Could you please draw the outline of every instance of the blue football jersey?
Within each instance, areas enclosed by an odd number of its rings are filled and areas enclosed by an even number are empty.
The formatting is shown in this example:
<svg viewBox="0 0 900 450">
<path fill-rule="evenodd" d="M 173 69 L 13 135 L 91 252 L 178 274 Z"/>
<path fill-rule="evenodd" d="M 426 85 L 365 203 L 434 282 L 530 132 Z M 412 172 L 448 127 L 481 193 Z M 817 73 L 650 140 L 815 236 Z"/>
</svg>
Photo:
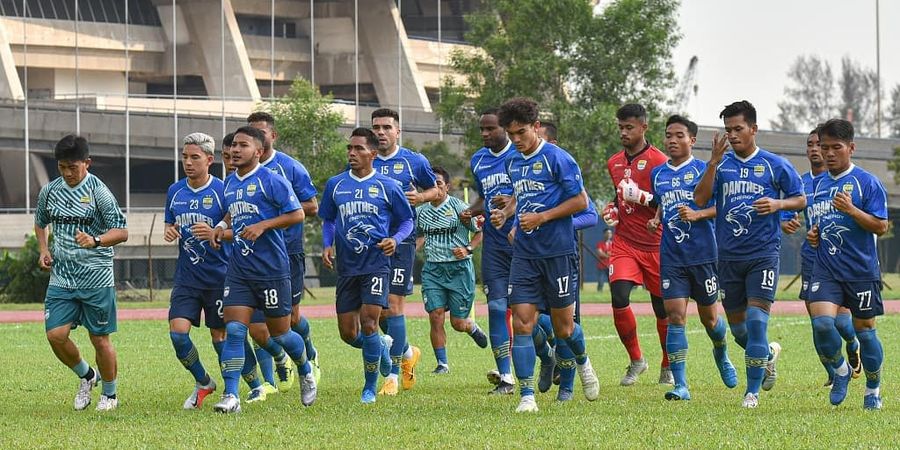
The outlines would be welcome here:
<svg viewBox="0 0 900 450">
<path fill-rule="evenodd" d="M 364 178 L 357 178 L 349 170 L 329 179 L 325 187 L 318 215 L 324 220 L 333 221 L 335 225 L 336 270 L 340 276 L 351 276 L 390 271 L 390 260 L 376 244 L 391 234 L 403 221 L 413 218 L 413 212 L 400 186 L 393 180 L 374 171 Z"/>
<path fill-rule="evenodd" d="M 174 280 L 175 285 L 188 286 L 201 289 L 217 289 L 223 285 L 231 253 L 231 245 L 225 245 L 218 250 L 211 247 L 208 241 L 195 238 L 191 232 L 191 226 L 197 223 L 205 223 L 214 228 L 225 217 L 226 209 L 224 202 L 224 182 L 217 177 L 211 176 L 205 185 L 195 189 L 188 185 L 186 177 L 171 185 L 168 189 L 165 212 L 165 223 L 178 226 L 181 236 Z"/>
<path fill-rule="evenodd" d="M 274 149 L 272 156 L 266 161 L 260 164 L 287 179 L 298 201 L 303 202 L 315 197 L 317 192 L 309 173 L 303 164 L 286 154 Z M 284 230 L 288 254 L 296 254 L 304 252 L 303 241 L 303 221 Z"/>
<path fill-rule="evenodd" d="M 526 157 L 518 152 L 510 158 L 507 171 L 514 187 L 517 215 L 528 212 L 539 212 L 552 209 L 568 199 L 581 193 L 583 189 L 583 182 L 579 166 L 565 150 L 542 140 L 537 149 Z M 545 223 L 536 229 L 524 232 L 519 224 L 513 246 L 513 256 L 522 258 L 537 259 L 570 254 L 576 252 L 572 215 Z"/>
<path fill-rule="evenodd" d="M 827 274 L 829 278 L 840 281 L 880 281 L 880 268 L 876 247 L 877 235 L 863 229 L 848 215 L 834 208 L 832 200 L 839 191 L 849 194 L 855 207 L 880 219 L 888 219 L 886 190 L 878 178 L 859 167 L 852 165 L 848 170 L 837 176 L 826 174 L 815 179 L 813 198 L 811 206 L 807 208 L 811 223 L 818 225 L 819 235 L 819 244 L 816 250 L 816 262 L 814 266 L 814 274 Z"/>
<path fill-rule="evenodd" d="M 803 194 L 803 185 L 799 175 L 788 160 L 758 147 L 748 158 L 742 159 L 732 152 L 727 153 L 717 168 L 713 196 L 717 209 L 715 228 L 719 255 L 717 259 L 727 261 L 737 261 L 779 256 L 781 243 L 780 214 L 758 215 L 752 202 L 765 197 L 776 199 L 795 197 Z"/>
<path fill-rule="evenodd" d="M 301 208 L 298 200 L 287 180 L 260 165 L 241 178 L 236 171 L 225 179 L 224 199 L 231 217 L 234 240 L 232 258 L 229 265 L 228 275 L 251 280 L 275 280 L 289 276 L 290 271 L 283 229 L 269 229 L 255 241 L 241 239 L 240 234 L 246 226 L 258 223 Z"/>
<path fill-rule="evenodd" d="M 802 213 L 807 231 L 811 228 L 810 213 L 810 209 L 813 203 L 814 184 L 817 178 L 825 175 L 825 172 L 815 177 L 811 172 L 806 172 L 800 177 L 804 188 L 804 192 L 807 202 L 807 207 Z M 815 258 L 815 250 L 809 244 L 804 237 L 801 249 L 801 257 L 804 261 L 813 262 Z M 792 219 L 796 213 L 795 211 L 781 211 L 781 221 L 787 221 Z"/>
<path fill-rule="evenodd" d="M 717 251 L 714 218 L 690 222 L 680 220 L 679 211 L 680 206 L 687 206 L 695 210 L 705 209 L 711 206 L 713 201 L 701 207 L 694 202 L 694 190 L 706 169 L 708 163 L 692 157 L 678 166 L 672 166 L 671 162 L 655 167 L 650 175 L 654 197 L 662 209 L 661 223 L 663 232 L 660 247 L 661 265 L 685 267 L 717 261 Z"/>
<path fill-rule="evenodd" d="M 373 166 L 376 172 L 394 180 L 401 188 L 405 192 L 415 191 L 420 188 L 424 190 L 436 186 L 436 178 L 426 157 L 419 153 L 404 147 L 399 147 L 396 151 L 387 156 L 377 155 L 373 162 Z M 415 229 L 403 242 L 414 243 L 416 238 Z"/>
<path fill-rule="evenodd" d="M 499 230 L 490 223 L 491 198 L 498 195 L 514 195 L 513 188 L 507 169 L 508 160 L 517 153 L 510 140 L 504 149 L 497 153 L 486 147 L 479 149 L 472 157 L 470 163 L 470 169 L 475 180 L 475 187 L 480 197 L 484 200 L 485 220 L 483 228 L 483 244 L 486 250 L 501 249 L 511 252 L 511 245 L 508 240 L 507 236 L 513 225 L 513 220 L 507 220 Z"/>
</svg>

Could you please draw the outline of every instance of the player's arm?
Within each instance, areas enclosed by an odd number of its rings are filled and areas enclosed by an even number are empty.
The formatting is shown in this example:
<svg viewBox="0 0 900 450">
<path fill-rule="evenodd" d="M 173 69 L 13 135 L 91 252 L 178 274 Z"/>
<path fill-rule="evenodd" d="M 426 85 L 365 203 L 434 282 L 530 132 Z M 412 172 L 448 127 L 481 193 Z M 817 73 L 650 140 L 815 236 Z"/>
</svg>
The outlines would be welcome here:
<svg viewBox="0 0 900 450">
<path fill-rule="evenodd" d="M 783 199 L 773 199 L 766 197 L 760 198 L 753 202 L 753 206 L 760 215 L 777 213 L 780 211 L 798 211 L 806 208 L 806 197 L 804 191 L 802 180 L 794 168 L 786 163 L 776 172 Z"/>
<path fill-rule="evenodd" d="M 800 229 L 802 225 L 799 213 L 794 212 L 790 211 L 782 211 L 781 216 L 781 228 L 784 234 L 794 234 Z"/>
<path fill-rule="evenodd" d="M 459 214 L 459 218 L 467 227 L 473 217 L 484 214 L 484 199 L 479 195 L 469 207 L 465 209 Z"/>
<path fill-rule="evenodd" d="M 464 247 L 455 247 L 453 250 L 454 257 L 459 260 L 463 259 L 470 255 L 474 254 L 474 249 L 478 247 L 482 240 L 482 234 L 479 230 L 473 237 L 470 241 L 468 245 Z"/>
<path fill-rule="evenodd" d="M 231 230 L 231 217 L 230 212 L 227 212 L 221 221 L 213 228 L 213 233 L 209 241 L 211 246 L 215 249 L 220 249 L 222 239 L 233 240 L 233 230 Z"/>
<path fill-rule="evenodd" d="M 253 241 L 257 240 L 262 234 L 271 229 L 283 229 L 304 221 L 305 216 L 302 207 L 298 209 L 284 213 L 273 218 L 261 221 L 251 225 L 246 226 L 240 234 L 241 238 Z"/>
<path fill-rule="evenodd" d="M 309 217 L 313 217 L 317 215 L 318 211 L 318 202 L 315 196 L 314 196 L 309 199 L 301 202 L 301 207 L 304 213 L 305 218 Z"/>
<path fill-rule="evenodd" d="M 417 236 L 416 241 L 416 250 L 417 252 L 421 250 L 424 245 L 425 240 L 424 236 L 419 235 L 421 236 Z"/>
<path fill-rule="evenodd" d="M 108 228 L 106 232 L 98 236 L 92 236 L 80 230 L 76 230 L 75 240 L 82 248 L 111 247 L 128 240 L 128 232 L 126 226 L 126 218 L 122 213 L 112 193 L 104 186 L 95 191 L 97 202 L 97 206 L 105 226 Z"/>
<path fill-rule="evenodd" d="M 853 204 L 851 196 L 843 192 L 838 192 L 833 199 L 833 204 L 834 208 L 848 215 L 862 228 L 868 232 L 881 236 L 887 232 L 889 228 L 889 220 L 880 218 L 859 208 Z"/>
<path fill-rule="evenodd" d="M 34 227 L 35 235 L 38 243 L 39 251 L 39 256 L 38 261 L 39 267 L 43 270 L 49 270 L 53 262 L 52 256 L 49 250 L 48 239 L 48 233 L 46 225 L 43 227 L 36 223 Z"/>
<path fill-rule="evenodd" d="M 713 139 L 711 156 L 701 179 L 695 188 L 694 193 L 694 200 L 695 204 L 700 205 L 708 204 L 712 197 L 717 169 L 723 158 L 728 145 L 727 136 L 723 135 L 721 137 L 717 131 Z"/>
<path fill-rule="evenodd" d="M 333 220 L 325 219 L 323 222 L 323 251 L 322 258 L 325 266 L 330 269 L 334 269 L 334 257 L 335 251 L 334 246 L 335 228 L 335 224 Z"/>
<path fill-rule="evenodd" d="M 571 216 L 587 207 L 587 195 L 583 190 L 578 194 L 572 196 L 553 208 L 544 211 L 533 213 L 531 212 L 523 213 L 518 216 L 519 222 L 519 226 L 525 231 L 529 231 L 535 229 L 545 223 L 567 216 Z"/>
<path fill-rule="evenodd" d="M 588 207 L 577 214 L 573 218 L 573 228 L 577 231 L 595 226 L 599 221 L 599 216 L 593 203 L 588 196 L 587 199 Z M 585 191 L 583 195 L 587 196 Z"/>
<path fill-rule="evenodd" d="M 497 229 L 502 228 L 506 221 L 510 218 L 515 216 L 517 202 L 515 196 L 509 196 L 504 207 L 496 209 L 491 209 L 491 224 Z"/>
<path fill-rule="evenodd" d="M 713 219 L 716 215 L 716 206 L 714 205 L 704 209 L 696 210 L 687 205 L 683 205 L 678 208 L 679 217 L 686 222 L 694 222 L 702 220 Z"/>
<path fill-rule="evenodd" d="M 128 237 L 128 231 L 124 228 L 110 228 L 107 232 L 95 237 L 88 234 L 80 230 L 76 230 L 75 240 L 82 248 L 111 247 L 120 243 L 127 241 Z"/>
<path fill-rule="evenodd" d="M 292 189 L 298 199 L 306 199 L 299 201 L 304 212 L 306 218 L 316 216 L 318 212 L 318 202 L 316 198 L 317 192 L 313 184 L 309 173 L 303 165 L 298 162 L 293 168 Z"/>
</svg>

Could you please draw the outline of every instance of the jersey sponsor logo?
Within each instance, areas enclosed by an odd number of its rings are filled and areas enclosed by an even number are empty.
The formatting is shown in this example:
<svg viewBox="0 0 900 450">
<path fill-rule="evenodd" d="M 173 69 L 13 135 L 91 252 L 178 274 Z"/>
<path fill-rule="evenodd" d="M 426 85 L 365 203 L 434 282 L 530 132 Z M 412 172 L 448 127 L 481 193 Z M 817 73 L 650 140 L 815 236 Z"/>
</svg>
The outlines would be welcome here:
<svg viewBox="0 0 900 450">
<path fill-rule="evenodd" d="M 203 209 L 211 209 L 213 205 L 213 199 L 211 195 L 207 195 L 202 199 L 202 203 Z"/>
<path fill-rule="evenodd" d="M 642 160 L 639 160 L 637 164 L 637 168 L 639 171 L 643 171 L 646 167 L 647 163 L 647 160 Z"/>
<path fill-rule="evenodd" d="M 667 227 L 672 234 L 676 243 L 681 244 L 685 240 L 690 238 L 690 232 L 692 225 L 690 222 L 682 221 L 679 216 L 674 216 L 668 220 Z"/>
<path fill-rule="evenodd" d="M 509 185 L 511 181 L 507 173 L 503 172 L 504 173 L 499 173 L 491 174 L 481 178 L 481 182 L 482 188 L 486 191 L 491 190 L 498 186 L 505 185 Z"/>
<path fill-rule="evenodd" d="M 534 174 L 538 174 L 542 173 L 543 169 L 543 163 L 539 161 L 535 162 L 532 166 L 532 170 Z"/>
<path fill-rule="evenodd" d="M 402 173 L 404 169 L 404 165 L 403 164 L 398 162 L 393 165 L 393 170 L 394 174 L 398 174 Z"/>
<path fill-rule="evenodd" d="M 246 194 L 250 197 L 254 196 L 257 190 L 257 186 L 254 184 L 249 184 L 246 189 Z"/>
<path fill-rule="evenodd" d="M 352 246 L 355 253 L 360 254 L 368 249 L 368 245 L 372 240 L 369 232 L 376 228 L 372 225 L 360 222 L 349 228 L 345 234 L 346 239 Z"/>
<path fill-rule="evenodd" d="M 369 197 L 374 198 L 378 197 L 380 191 L 379 190 L 377 186 L 369 186 L 368 189 L 368 193 Z"/>
<path fill-rule="evenodd" d="M 753 172 L 755 176 L 759 178 L 763 176 L 765 173 L 765 167 L 762 165 L 756 165 L 754 168 Z"/>
<path fill-rule="evenodd" d="M 834 222 L 830 222 L 821 229 L 820 232 L 821 239 L 828 244 L 828 251 L 831 256 L 841 252 L 841 247 L 843 243 L 842 233 L 849 231 L 849 228 L 838 224 Z"/>
<path fill-rule="evenodd" d="M 754 211 L 753 207 L 745 203 L 741 203 L 728 211 L 725 216 L 725 221 L 731 225 L 733 236 L 737 237 L 749 234 L 749 227 L 752 222 L 752 217 L 751 215 Z"/>
</svg>

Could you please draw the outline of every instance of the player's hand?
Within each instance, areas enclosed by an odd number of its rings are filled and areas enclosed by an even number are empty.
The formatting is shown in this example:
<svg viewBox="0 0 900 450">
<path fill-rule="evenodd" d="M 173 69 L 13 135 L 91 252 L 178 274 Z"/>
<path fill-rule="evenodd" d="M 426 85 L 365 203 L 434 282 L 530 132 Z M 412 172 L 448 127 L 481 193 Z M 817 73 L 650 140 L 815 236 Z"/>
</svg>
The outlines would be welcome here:
<svg viewBox="0 0 900 450">
<path fill-rule="evenodd" d="M 221 242 L 223 237 L 225 233 L 225 229 L 219 227 L 215 227 L 212 235 L 209 241 L 212 248 L 217 250 L 221 248 Z"/>
<path fill-rule="evenodd" d="M 45 271 L 50 270 L 53 263 L 53 259 L 49 251 L 44 251 L 39 254 L 38 263 L 40 269 Z"/>
<path fill-rule="evenodd" d="M 471 210 L 467 209 L 465 209 L 459 213 L 459 218 L 460 222 L 464 224 L 465 226 L 469 226 L 471 222 L 473 216 Z"/>
<path fill-rule="evenodd" d="M 659 219 L 654 217 L 655 218 L 650 219 L 646 224 L 646 228 L 649 233 L 651 234 L 655 234 L 659 228 L 661 223 Z"/>
<path fill-rule="evenodd" d="M 795 213 L 793 217 L 789 220 L 781 222 L 781 227 L 782 231 L 786 234 L 794 234 L 799 230 L 802 225 L 800 218 L 799 213 Z"/>
<path fill-rule="evenodd" d="M 423 194 L 417 191 L 406 191 L 405 195 L 411 206 L 415 207 L 423 203 L 424 203 L 424 198 Z"/>
<path fill-rule="evenodd" d="M 679 218 L 685 222 L 694 222 L 700 219 L 700 213 L 686 205 L 681 205 L 678 209 Z"/>
<path fill-rule="evenodd" d="M 455 247 L 452 251 L 456 259 L 459 260 L 465 259 L 469 254 L 467 249 L 464 247 Z"/>
<path fill-rule="evenodd" d="M 833 207 L 838 210 L 844 213 L 848 213 L 855 207 L 852 203 L 852 197 L 844 192 L 838 192 L 834 197 L 832 201 Z"/>
<path fill-rule="evenodd" d="M 509 232 L 507 236 L 508 242 L 513 245 L 515 239 L 516 231 L 517 227 L 512 227 Z"/>
<path fill-rule="evenodd" d="M 495 209 L 491 211 L 490 216 L 490 220 L 492 225 L 496 229 L 502 228 L 505 223 L 507 219 L 506 215 L 503 209 Z"/>
<path fill-rule="evenodd" d="M 518 214 L 519 227 L 526 232 L 532 231 L 540 227 L 542 224 L 546 222 L 544 215 L 542 213 L 530 212 Z"/>
<path fill-rule="evenodd" d="M 207 223 L 203 222 L 198 222 L 191 226 L 191 232 L 194 237 L 201 240 L 209 240 L 213 237 L 214 231 Z"/>
<path fill-rule="evenodd" d="M 497 194 L 492 197 L 490 203 L 492 208 L 501 209 L 505 209 L 509 203 L 512 197 L 511 195 Z"/>
<path fill-rule="evenodd" d="M 648 206 L 653 198 L 652 194 L 639 188 L 636 182 L 629 178 L 625 178 L 620 181 L 617 187 L 617 191 L 619 192 L 622 199 L 626 202 L 640 204 L 644 206 Z"/>
<path fill-rule="evenodd" d="M 239 235 L 243 239 L 255 242 L 259 237 L 267 231 L 265 226 L 260 222 L 254 224 L 246 226 Z"/>
<path fill-rule="evenodd" d="M 76 243 L 81 247 L 87 249 L 95 248 L 97 245 L 94 240 L 94 237 L 80 230 L 76 230 L 75 239 Z"/>
<path fill-rule="evenodd" d="M 752 205 L 755 209 L 758 214 L 762 215 L 766 215 L 776 213 L 782 209 L 782 201 L 777 199 L 773 199 L 766 197 L 755 200 Z"/>
<path fill-rule="evenodd" d="M 332 245 L 331 247 L 327 247 L 323 249 L 322 260 L 323 258 L 323 264 L 328 268 L 334 270 L 334 248 Z"/>
<path fill-rule="evenodd" d="M 618 217 L 618 209 L 613 205 L 615 203 L 609 202 L 603 210 L 602 213 L 602 217 L 607 226 L 612 227 L 616 226 L 619 222 Z"/>
<path fill-rule="evenodd" d="M 727 135 L 722 135 L 720 136 L 719 132 L 716 132 L 713 137 L 712 148 L 711 156 L 709 162 L 717 165 L 722 159 L 729 145 Z"/>
<path fill-rule="evenodd" d="M 381 249 L 386 256 L 391 256 L 396 252 L 397 242 L 393 238 L 389 237 L 381 240 L 376 246 Z"/>
<path fill-rule="evenodd" d="M 180 229 L 178 225 L 172 224 L 165 224 L 164 240 L 167 242 L 172 242 L 181 238 Z"/>
<path fill-rule="evenodd" d="M 812 248 L 817 248 L 819 244 L 819 235 L 818 224 L 813 225 L 807 233 L 807 241 Z"/>
</svg>

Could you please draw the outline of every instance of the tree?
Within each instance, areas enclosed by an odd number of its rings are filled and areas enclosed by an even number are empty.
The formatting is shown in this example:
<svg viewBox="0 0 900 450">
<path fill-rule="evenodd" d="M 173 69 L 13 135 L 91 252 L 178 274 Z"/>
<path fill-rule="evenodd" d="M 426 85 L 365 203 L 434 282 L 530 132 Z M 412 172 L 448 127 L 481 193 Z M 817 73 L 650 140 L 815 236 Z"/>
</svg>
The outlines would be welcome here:
<svg viewBox="0 0 900 450">
<path fill-rule="evenodd" d="M 22 249 L 15 253 L 5 252 L 0 259 L 0 302 L 25 303 L 39 302 L 44 299 L 49 282 L 50 273 L 40 269 L 38 265 L 39 250 L 37 240 L 34 235 L 30 235 L 26 240 Z M 50 238 L 52 243 L 52 234 Z"/>
<path fill-rule="evenodd" d="M 893 159 L 888 161 L 887 163 L 889 170 L 894 171 L 894 181 L 896 184 L 900 184 L 900 146 L 894 148 L 893 155 Z"/>
<path fill-rule="evenodd" d="M 816 55 L 801 56 L 797 58 L 788 71 L 788 75 L 790 84 L 784 88 L 784 100 L 778 102 L 779 113 L 776 120 L 770 121 L 771 128 L 778 131 L 805 131 L 813 128 L 818 124 L 836 115 L 838 110 L 834 95 L 834 77 L 829 62 Z"/>
<path fill-rule="evenodd" d="M 678 0 L 618 0 L 595 17 L 589 0 L 497 0 L 483 3 L 481 9 L 465 17 L 470 29 L 466 36 L 468 41 L 478 43 L 479 48 L 469 51 L 459 50 L 451 54 L 450 65 L 459 78 L 447 77 L 443 82 L 443 101 L 437 108 L 447 127 L 464 130 L 466 143 L 472 152 L 481 146 L 477 125 L 478 114 L 484 109 L 498 106 L 507 99 L 518 96 L 532 97 L 542 106 L 542 119 L 557 122 L 561 145 L 571 153 L 581 166 L 587 191 L 596 198 L 608 198 L 611 191 L 605 168 L 606 156 L 620 149 L 614 114 L 619 105 L 628 102 L 642 102 L 652 112 L 661 111 L 663 92 L 673 84 L 674 76 L 670 62 L 671 52 L 680 37 L 675 26 Z M 539 21 L 540 33 L 534 28 Z"/>
<path fill-rule="evenodd" d="M 896 138 L 900 138 L 900 84 L 896 84 L 892 91 L 890 103 L 888 107 L 887 118 L 888 132 L 890 137 Z"/>
<path fill-rule="evenodd" d="M 877 129 L 877 89 L 877 74 L 874 70 L 860 66 L 846 55 L 842 60 L 842 67 L 841 76 L 838 83 L 840 94 L 839 116 L 853 122 L 858 134 L 865 136 L 875 136 Z"/>
</svg>

